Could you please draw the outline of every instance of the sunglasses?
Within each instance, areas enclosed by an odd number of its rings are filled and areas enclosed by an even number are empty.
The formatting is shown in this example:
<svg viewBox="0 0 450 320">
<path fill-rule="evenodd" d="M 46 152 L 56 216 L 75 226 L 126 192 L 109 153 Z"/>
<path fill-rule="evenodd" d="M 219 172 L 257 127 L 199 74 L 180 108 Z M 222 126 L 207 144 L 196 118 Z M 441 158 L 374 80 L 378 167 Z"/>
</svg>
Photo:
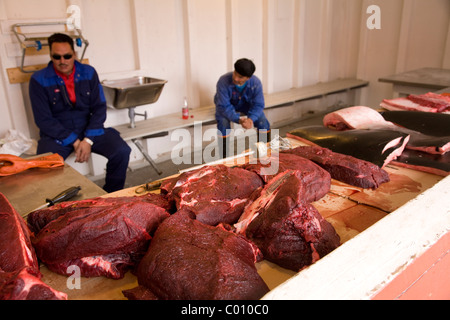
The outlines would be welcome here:
<svg viewBox="0 0 450 320">
<path fill-rule="evenodd" d="M 72 58 L 74 56 L 71 54 L 67 54 L 60 56 L 62 55 L 57 54 L 53 54 L 52 57 L 52 58 L 56 60 L 60 60 L 62 57 L 66 60 L 68 60 Z"/>
</svg>

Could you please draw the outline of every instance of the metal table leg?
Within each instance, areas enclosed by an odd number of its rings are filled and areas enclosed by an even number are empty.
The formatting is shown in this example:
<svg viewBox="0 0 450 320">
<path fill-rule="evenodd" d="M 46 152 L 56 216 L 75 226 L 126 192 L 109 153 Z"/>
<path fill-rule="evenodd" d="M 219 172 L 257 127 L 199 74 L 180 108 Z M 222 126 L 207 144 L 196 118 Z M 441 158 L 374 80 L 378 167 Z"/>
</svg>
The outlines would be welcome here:
<svg viewBox="0 0 450 320">
<path fill-rule="evenodd" d="M 132 141 L 150 164 L 156 172 L 160 175 L 162 174 L 162 173 L 156 165 L 156 164 L 153 160 L 144 149 L 142 145 L 139 140 L 136 139 L 132 139 Z"/>
</svg>

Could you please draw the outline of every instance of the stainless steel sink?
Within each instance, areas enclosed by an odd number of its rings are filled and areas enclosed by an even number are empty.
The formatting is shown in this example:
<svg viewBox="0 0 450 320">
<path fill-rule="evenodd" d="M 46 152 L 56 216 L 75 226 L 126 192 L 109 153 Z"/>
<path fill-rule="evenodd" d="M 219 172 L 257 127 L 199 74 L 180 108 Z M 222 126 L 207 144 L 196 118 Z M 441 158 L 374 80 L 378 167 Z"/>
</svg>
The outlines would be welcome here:
<svg viewBox="0 0 450 320">
<path fill-rule="evenodd" d="M 144 116 L 147 120 L 147 111 L 143 114 L 136 113 L 135 109 L 137 106 L 155 103 L 159 98 L 164 86 L 168 82 L 165 80 L 147 77 L 138 76 L 134 77 L 116 80 L 106 80 L 102 81 L 103 90 L 105 95 L 107 105 L 117 109 L 123 109 L 128 108 L 128 110 L 130 121 L 130 128 L 136 128 L 135 116 L 137 115 Z M 132 141 L 138 148 L 147 160 L 157 172 L 160 176 L 162 173 L 144 149 L 137 139 L 132 139 Z"/>
<path fill-rule="evenodd" d="M 124 79 L 114 80 L 104 80 L 102 83 L 104 90 L 107 105 L 117 109 L 132 108 L 142 105 L 151 104 L 157 101 L 159 98 L 163 88 L 167 81 L 159 79 L 139 76 Z"/>
</svg>

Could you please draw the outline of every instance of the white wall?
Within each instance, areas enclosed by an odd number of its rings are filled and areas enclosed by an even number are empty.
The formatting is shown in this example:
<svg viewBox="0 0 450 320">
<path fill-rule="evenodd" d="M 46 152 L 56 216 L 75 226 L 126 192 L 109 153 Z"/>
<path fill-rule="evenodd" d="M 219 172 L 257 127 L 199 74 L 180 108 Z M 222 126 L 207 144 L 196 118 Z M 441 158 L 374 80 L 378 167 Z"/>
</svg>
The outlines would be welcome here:
<svg viewBox="0 0 450 320">
<path fill-rule="evenodd" d="M 392 85 L 376 82 L 380 77 L 424 67 L 430 67 L 450 69 L 450 53 L 448 40 L 450 23 L 450 0 L 432 0 L 428 1 L 412 0 L 397 1 L 381 0 L 363 0 L 363 10 L 372 4 L 380 5 L 382 12 L 382 29 L 373 31 L 361 27 L 358 68 L 357 76 L 371 82 L 370 88 L 364 91 L 362 103 L 374 106 L 381 99 L 392 96 Z"/>
<path fill-rule="evenodd" d="M 51 19 L 65 20 L 69 16 L 65 10 L 72 4 L 80 6 L 83 35 L 90 41 L 86 56 L 99 72 L 101 79 L 114 79 L 137 75 L 144 75 L 168 80 L 159 101 L 152 105 L 138 107 L 137 112 L 145 110 L 153 117 L 180 111 L 184 97 L 188 97 L 191 108 L 212 104 L 217 78 L 231 69 L 235 60 L 244 56 L 253 59 L 257 67 L 256 74 L 262 79 L 266 93 L 352 76 L 370 81 L 370 86 L 362 91 L 360 104 L 376 107 L 383 98 L 390 98 L 393 94 L 391 85 L 377 82 L 379 77 L 422 67 L 450 68 L 450 0 L 268 0 L 40 0 L 0 0 L 0 138 L 9 129 L 16 129 L 35 138 L 36 134 L 27 104 L 27 85 L 9 84 L 6 68 L 18 67 L 20 60 L 20 49 L 10 30 L 12 23 L 44 21 Z M 381 30 L 369 30 L 365 24 L 370 15 L 365 12 L 370 5 L 378 5 L 381 9 Z M 108 109 L 107 126 L 129 122 L 127 111 Z M 29 63 L 46 63 L 48 56 L 30 58 Z"/>
</svg>

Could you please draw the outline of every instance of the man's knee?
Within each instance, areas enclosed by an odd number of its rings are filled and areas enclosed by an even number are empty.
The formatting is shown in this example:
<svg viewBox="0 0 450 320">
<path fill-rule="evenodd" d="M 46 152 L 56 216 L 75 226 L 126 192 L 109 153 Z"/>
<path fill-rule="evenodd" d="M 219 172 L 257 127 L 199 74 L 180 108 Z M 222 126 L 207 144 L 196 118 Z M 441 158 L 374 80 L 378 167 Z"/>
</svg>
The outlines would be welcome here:
<svg viewBox="0 0 450 320">
<path fill-rule="evenodd" d="M 119 151 L 120 153 L 121 154 L 126 157 L 130 157 L 129 156 L 131 153 L 131 149 L 129 145 L 125 142 L 124 142 L 121 147 Z"/>
<path fill-rule="evenodd" d="M 254 121 L 254 126 L 259 130 L 270 130 L 270 124 L 266 117 L 263 114 L 255 123 Z"/>
<path fill-rule="evenodd" d="M 216 114 L 216 118 L 217 124 L 218 134 L 222 136 L 226 136 L 230 133 L 226 133 L 229 132 L 231 127 L 231 122 L 226 118 L 221 116 L 217 116 Z"/>
<path fill-rule="evenodd" d="M 121 143 L 116 144 L 116 148 L 115 151 L 110 158 L 110 160 L 113 160 L 117 162 L 126 163 L 128 164 L 131 152 L 132 151 L 129 145 L 124 141 Z"/>
</svg>

